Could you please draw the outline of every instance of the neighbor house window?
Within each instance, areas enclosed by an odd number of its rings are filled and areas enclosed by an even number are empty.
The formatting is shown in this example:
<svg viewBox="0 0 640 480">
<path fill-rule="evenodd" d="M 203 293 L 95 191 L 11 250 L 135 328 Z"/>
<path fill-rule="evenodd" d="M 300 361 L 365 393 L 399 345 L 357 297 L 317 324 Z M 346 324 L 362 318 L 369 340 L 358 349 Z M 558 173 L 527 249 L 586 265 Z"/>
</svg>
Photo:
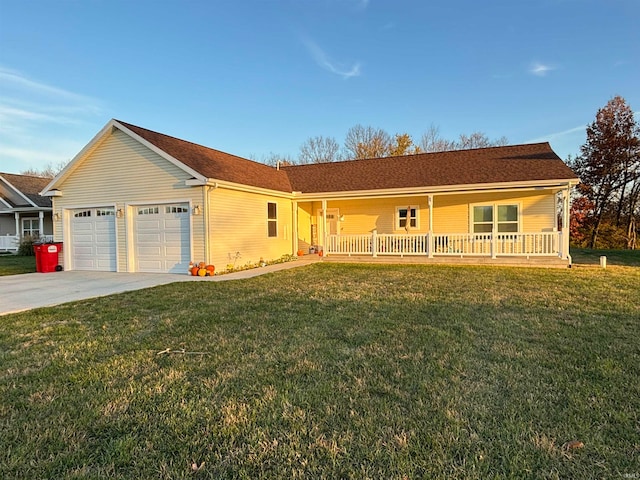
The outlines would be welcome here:
<svg viewBox="0 0 640 480">
<path fill-rule="evenodd" d="M 268 233 L 268 237 L 277 237 L 277 204 L 272 202 L 268 202 L 267 215 Z"/>
<path fill-rule="evenodd" d="M 419 228 L 418 215 L 418 208 L 415 206 L 407 206 L 405 207 L 396 207 L 396 230 L 405 229 L 415 229 Z"/>
<path fill-rule="evenodd" d="M 22 235 L 27 236 L 38 237 L 40 234 L 39 223 L 39 219 L 35 218 L 23 218 L 22 221 Z"/>
<path fill-rule="evenodd" d="M 504 205 L 477 205 L 472 207 L 472 215 L 473 233 L 488 233 L 495 231 L 499 233 L 518 232 L 519 228 L 519 206 L 516 204 L 508 204 Z"/>
</svg>

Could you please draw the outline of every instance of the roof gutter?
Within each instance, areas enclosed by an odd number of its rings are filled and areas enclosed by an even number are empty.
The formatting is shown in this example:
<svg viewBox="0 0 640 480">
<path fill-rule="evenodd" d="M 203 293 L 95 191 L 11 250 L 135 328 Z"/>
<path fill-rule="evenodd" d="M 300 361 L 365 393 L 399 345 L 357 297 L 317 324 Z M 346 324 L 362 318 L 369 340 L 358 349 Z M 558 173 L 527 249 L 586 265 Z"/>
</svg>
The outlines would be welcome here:
<svg viewBox="0 0 640 480">
<path fill-rule="evenodd" d="M 572 188 L 580 181 L 576 178 L 571 179 L 536 181 L 495 183 L 489 184 L 479 184 L 414 187 L 391 189 L 309 193 L 294 192 L 294 197 L 298 200 L 305 200 L 312 201 L 324 199 L 366 199 L 421 196 L 429 194 L 448 195 L 455 195 L 463 193 L 478 193 L 511 192 L 527 190 L 542 190 Z"/>
</svg>

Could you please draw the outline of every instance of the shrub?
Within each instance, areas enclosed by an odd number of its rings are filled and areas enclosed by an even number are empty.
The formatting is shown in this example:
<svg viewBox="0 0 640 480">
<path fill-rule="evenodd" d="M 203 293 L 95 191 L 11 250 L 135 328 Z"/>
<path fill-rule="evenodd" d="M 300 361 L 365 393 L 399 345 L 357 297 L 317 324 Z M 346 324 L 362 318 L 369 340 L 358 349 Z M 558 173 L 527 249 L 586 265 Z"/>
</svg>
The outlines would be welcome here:
<svg viewBox="0 0 640 480">
<path fill-rule="evenodd" d="M 17 255 L 24 256 L 34 256 L 35 254 L 34 250 L 33 245 L 39 241 L 39 237 L 26 235 L 21 240 L 17 253 Z"/>
</svg>

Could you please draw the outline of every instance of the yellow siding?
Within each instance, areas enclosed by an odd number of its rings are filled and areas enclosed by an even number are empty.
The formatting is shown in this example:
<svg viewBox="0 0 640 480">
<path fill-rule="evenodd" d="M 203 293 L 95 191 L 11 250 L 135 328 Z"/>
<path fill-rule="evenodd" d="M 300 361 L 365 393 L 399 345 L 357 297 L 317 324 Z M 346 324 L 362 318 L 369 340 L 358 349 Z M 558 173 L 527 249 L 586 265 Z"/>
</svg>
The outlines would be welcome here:
<svg viewBox="0 0 640 480">
<path fill-rule="evenodd" d="M 531 232 L 552 231 L 555 226 L 555 194 L 550 191 L 531 191 L 529 192 L 504 192 L 477 194 L 434 195 L 433 224 L 434 233 L 468 233 L 470 226 L 470 205 L 480 203 L 516 203 L 520 205 L 521 225 L 522 232 Z M 396 229 L 396 208 L 418 207 L 418 228 L 412 228 L 409 233 L 426 233 L 429 229 L 429 211 L 427 195 L 426 196 L 357 200 L 327 201 L 327 209 L 339 209 L 339 214 L 345 218 L 339 225 L 341 234 L 365 234 L 377 229 L 378 233 L 405 233 L 405 229 Z M 299 210 L 304 209 L 306 215 L 299 215 L 298 223 L 300 232 L 309 232 L 308 221 L 318 224 L 320 244 L 322 236 L 321 202 L 301 203 Z M 301 240 L 307 241 L 306 237 L 298 236 Z"/>
<path fill-rule="evenodd" d="M 189 201 L 194 205 L 203 205 L 203 187 L 188 187 L 183 183 L 191 176 L 119 130 L 115 130 L 80 163 L 76 169 L 60 186 L 63 196 L 54 198 L 54 212 L 62 212 L 66 209 L 83 207 L 112 206 L 126 211 L 126 204 Z M 116 218 L 117 264 L 118 271 L 128 271 L 127 233 L 128 211 L 123 218 Z M 204 257 L 204 216 L 191 216 L 192 224 L 192 251 L 195 258 Z M 63 241 L 63 219 L 55 222 L 54 233 L 57 241 Z"/>
<path fill-rule="evenodd" d="M 530 232 L 551 231 L 555 225 L 555 195 L 550 190 L 544 193 L 534 191 L 530 192 L 514 192 L 450 195 L 434 196 L 434 206 L 433 221 L 435 233 L 460 233 L 469 232 L 470 224 L 470 204 L 511 203 L 520 205 L 521 227 L 523 232 Z"/>
<path fill-rule="evenodd" d="M 218 188 L 211 191 L 209 199 L 209 238 L 211 243 L 209 263 L 215 265 L 218 270 L 223 270 L 229 264 L 240 266 L 250 263 L 257 263 L 261 257 L 266 261 L 277 259 L 286 254 L 293 254 L 292 225 L 292 200 L 266 195 Z M 278 237 L 268 238 L 267 213 L 267 202 L 275 202 L 277 206 L 277 215 Z"/>
<path fill-rule="evenodd" d="M 313 211 L 312 204 L 308 203 L 299 203 L 297 211 L 297 223 L 298 227 L 297 238 L 297 248 L 302 249 L 304 253 L 309 253 L 309 248 L 312 244 L 311 229 L 311 225 L 316 222 L 313 219 Z"/>
</svg>

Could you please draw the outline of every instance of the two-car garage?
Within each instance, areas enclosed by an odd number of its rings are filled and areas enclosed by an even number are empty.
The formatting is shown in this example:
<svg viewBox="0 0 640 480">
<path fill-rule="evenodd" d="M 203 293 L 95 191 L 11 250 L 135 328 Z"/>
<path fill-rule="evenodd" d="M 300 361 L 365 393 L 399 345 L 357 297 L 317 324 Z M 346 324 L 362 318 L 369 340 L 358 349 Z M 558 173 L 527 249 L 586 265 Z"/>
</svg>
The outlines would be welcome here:
<svg viewBox="0 0 640 480">
<path fill-rule="evenodd" d="M 118 238 L 124 239 L 127 244 L 127 258 L 125 263 L 128 271 L 167 273 L 185 273 L 191 256 L 190 240 L 190 211 L 188 203 L 131 205 L 124 209 L 117 210 L 113 207 L 76 208 L 69 212 L 70 245 L 68 245 L 71 270 L 118 271 L 117 244 Z M 125 229 L 124 235 L 117 235 L 117 227 Z"/>
</svg>

